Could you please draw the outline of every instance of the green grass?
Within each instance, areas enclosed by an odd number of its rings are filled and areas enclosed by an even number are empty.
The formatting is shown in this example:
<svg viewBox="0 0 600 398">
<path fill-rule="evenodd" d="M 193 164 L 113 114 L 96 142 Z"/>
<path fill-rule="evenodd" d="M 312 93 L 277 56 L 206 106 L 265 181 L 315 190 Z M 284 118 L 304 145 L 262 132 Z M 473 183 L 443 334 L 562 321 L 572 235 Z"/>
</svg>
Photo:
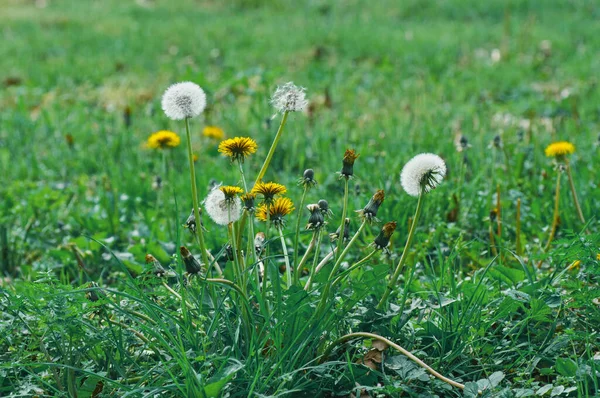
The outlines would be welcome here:
<svg viewBox="0 0 600 398">
<path fill-rule="evenodd" d="M 595 1 L 369 1 L 307 2 L 240 0 L 208 1 L 54 1 L 44 2 L 4 0 L 0 7 L 0 258 L 0 396 L 219 396 L 347 396 L 351 393 L 396 396 L 471 396 L 488 384 L 488 396 L 522 397 L 537 394 L 580 397 L 600 395 L 600 296 L 599 171 L 600 95 L 598 88 L 600 41 L 596 28 L 600 7 Z M 387 194 L 377 218 L 398 223 L 388 256 L 377 256 L 353 272 L 335 290 L 323 318 L 313 319 L 331 264 L 317 276 L 313 293 L 274 282 L 265 295 L 249 284 L 250 309 L 229 287 L 193 280 L 186 284 L 178 248 L 182 244 L 199 253 L 190 232 L 181 227 L 192 207 L 185 144 L 162 155 L 143 146 L 150 133 L 167 128 L 185 137 L 184 124 L 168 120 L 160 108 L 161 93 L 172 83 L 187 80 L 197 82 L 208 94 L 209 107 L 202 117 L 191 121 L 200 199 L 204 199 L 211 181 L 239 184 L 237 169 L 217 152 L 218 141 L 201 136 L 204 125 L 221 126 L 227 137 L 252 136 L 260 147 L 244 164 L 249 181 L 254 181 L 280 122 L 268 100 L 278 84 L 292 81 L 307 88 L 310 112 L 292 113 L 265 179 L 284 183 L 298 208 L 303 189 L 295 184 L 305 168 L 313 168 L 319 185 L 308 192 L 306 204 L 327 198 L 334 213 L 326 231 L 335 232 L 342 212 L 343 182 L 337 178 L 345 148 L 354 148 L 360 153 L 350 185 L 348 212 L 353 233 L 360 225 L 354 211 L 362 208 L 378 188 Z M 449 171 L 443 184 L 427 196 L 407 266 L 385 312 L 374 309 L 404 245 L 417 201 L 402 191 L 398 174 L 409 159 L 421 152 L 433 152 L 445 158 Z M 549 252 L 543 253 L 553 219 L 555 166 L 544 154 L 545 145 L 558 140 L 572 141 L 578 150 L 569 158 L 589 235 L 578 219 L 566 178 L 562 178 L 560 225 Z M 378 353 L 368 340 L 357 339 L 336 347 L 326 361 L 320 356 L 329 344 L 349 332 L 375 332 L 409 349 L 439 372 L 468 385 L 464 392 L 438 381 L 389 348 L 371 370 L 360 363 Z M 166 283 L 190 303 L 186 305 L 146 271 L 145 255 L 150 253 L 174 272 Z M 346 259 L 349 266 L 368 254 L 381 225 L 367 226 Z M 207 245 L 214 256 L 224 253 L 228 232 L 204 217 Z M 281 247 L 272 229 L 267 266 L 269 281 L 280 281 Z M 500 189 L 502 233 L 490 241 L 491 215 Z M 295 209 L 284 232 L 292 249 L 298 210 L 303 227 L 309 215 L 305 209 Z M 521 199 L 521 254 L 516 251 L 516 200 Z M 462 133 L 472 146 L 460 154 L 455 148 L 455 138 Z M 300 256 L 305 252 L 312 233 L 301 232 Z M 233 265 L 221 256 L 226 278 L 233 279 Z M 502 137 L 503 151 L 489 145 L 498 133 Z M 156 174 L 165 182 L 161 190 L 152 189 Z M 324 236 L 320 258 L 332 249 Z M 86 298 L 86 292 L 101 295 L 94 303 Z"/>
</svg>

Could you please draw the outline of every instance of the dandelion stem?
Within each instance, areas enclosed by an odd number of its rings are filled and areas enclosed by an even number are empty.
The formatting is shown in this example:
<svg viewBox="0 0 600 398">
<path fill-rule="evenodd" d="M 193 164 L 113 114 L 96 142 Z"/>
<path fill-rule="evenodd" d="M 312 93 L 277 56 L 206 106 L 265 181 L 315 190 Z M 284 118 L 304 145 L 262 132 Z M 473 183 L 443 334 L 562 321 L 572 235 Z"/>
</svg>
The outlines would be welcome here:
<svg viewBox="0 0 600 398">
<path fill-rule="evenodd" d="M 284 256 L 286 268 L 286 281 L 288 290 L 291 287 L 292 283 L 291 267 L 290 265 L 289 258 L 286 245 L 285 240 L 283 233 L 283 229 L 280 227 L 277 228 L 279 235 L 280 239 Z"/>
<path fill-rule="evenodd" d="M 568 159 L 565 158 L 565 164 L 570 188 L 579 219 L 583 224 L 587 223 L 583 215 L 582 210 L 579 203 L 574 184 L 571 171 L 570 165 Z"/>
<path fill-rule="evenodd" d="M 296 265 L 298 258 L 298 249 L 300 229 L 300 222 L 306 196 L 308 189 L 308 185 L 305 185 L 301 199 L 297 217 L 296 228 L 294 238 L 294 259 L 293 263 Z M 294 273 L 294 283 L 297 284 L 299 280 L 299 269 L 296 269 L 297 272 Z"/>
<path fill-rule="evenodd" d="M 337 259 L 329 276 L 328 281 L 322 293 L 321 300 L 319 304 L 315 313 L 316 316 L 319 317 L 324 309 L 329 295 L 330 289 L 332 285 L 333 280 L 343 260 L 347 254 L 350 249 L 353 245 L 364 228 L 366 224 L 366 218 L 360 226 L 352 238 Z"/>
<path fill-rule="evenodd" d="M 555 235 L 559 221 L 559 208 L 560 188 L 561 174 L 560 170 L 557 170 L 557 178 L 555 192 L 555 203 L 554 207 L 553 220 L 549 237 L 547 242 L 544 248 L 544 252 L 548 251 Z M 538 269 L 541 265 L 541 260 L 538 264 Z"/>
<path fill-rule="evenodd" d="M 306 262 L 310 254 L 310 253 L 314 247 L 317 240 L 317 230 L 315 230 L 313 234 L 313 236 L 307 248 L 307 249 L 299 263 L 298 263 L 296 267 L 295 272 L 299 274 L 301 273 L 302 267 Z"/>
<path fill-rule="evenodd" d="M 316 273 L 318 273 L 334 256 L 337 252 L 337 248 L 335 248 L 325 256 L 317 266 L 315 272 Z"/>
<path fill-rule="evenodd" d="M 382 309 L 386 303 L 389 296 L 393 290 L 408 257 L 408 253 L 411 246 L 422 209 L 425 192 L 423 187 L 419 196 L 417 206 L 413 220 L 411 224 L 408 237 L 402 254 L 394 273 L 391 278 L 381 299 L 377 306 L 378 311 Z"/>
<path fill-rule="evenodd" d="M 341 337 L 329 345 L 323 354 L 320 359 L 320 364 L 328 358 L 334 347 L 349 340 L 357 338 L 369 338 L 381 341 L 398 351 L 413 361 L 421 367 L 427 370 L 431 374 L 442 381 L 460 389 L 465 389 L 464 385 L 448 378 L 440 374 L 409 351 L 388 339 L 375 334 L 364 332 L 359 332 L 355 333 L 351 333 Z"/>
<path fill-rule="evenodd" d="M 189 162 L 190 173 L 192 193 L 193 209 L 196 225 L 195 235 L 201 250 L 201 255 L 203 263 L 207 266 L 209 265 L 202 227 L 199 211 L 199 206 L 197 189 L 193 156 L 191 140 L 191 135 L 189 127 L 189 118 L 185 118 L 185 122 L 187 141 L 188 156 Z"/>
<path fill-rule="evenodd" d="M 255 185 L 262 180 L 267 170 L 273 156 L 278 143 L 280 139 L 285 125 L 287 121 L 289 111 L 284 111 L 280 125 L 277 132 L 274 140 L 270 148 L 266 158 L 256 179 Z"/>
<path fill-rule="evenodd" d="M 344 238 L 345 234 L 345 229 L 346 225 L 345 222 L 347 211 L 348 198 L 349 186 L 349 179 L 345 177 L 344 193 L 342 213 L 341 222 L 339 230 L 340 230 L 340 234 L 338 237 L 337 249 L 337 253 L 340 253 Z"/>
<path fill-rule="evenodd" d="M 357 262 L 343 272 L 333 281 L 332 286 L 337 284 L 339 282 L 348 274 L 352 271 L 356 269 L 363 264 L 373 257 L 377 252 L 377 249 L 375 249 L 372 251 L 362 259 Z"/>
<path fill-rule="evenodd" d="M 519 197 L 517 200 L 516 221 L 516 254 L 520 256 L 522 255 L 523 251 L 522 245 L 521 242 L 521 200 Z"/>
<path fill-rule="evenodd" d="M 318 263 L 322 236 L 321 230 L 320 228 L 315 231 L 315 234 L 317 234 L 317 240 L 314 258 L 312 267 L 306 284 L 304 288 L 305 291 L 308 291 L 310 288 L 316 271 L 315 271 Z"/>
</svg>

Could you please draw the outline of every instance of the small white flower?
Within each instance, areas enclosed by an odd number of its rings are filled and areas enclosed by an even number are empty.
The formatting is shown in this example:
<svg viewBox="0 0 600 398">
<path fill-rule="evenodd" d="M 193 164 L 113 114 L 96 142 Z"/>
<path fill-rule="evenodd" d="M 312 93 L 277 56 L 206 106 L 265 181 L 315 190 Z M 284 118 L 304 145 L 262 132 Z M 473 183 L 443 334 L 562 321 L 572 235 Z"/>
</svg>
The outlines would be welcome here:
<svg viewBox="0 0 600 398">
<path fill-rule="evenodd" d="M 220 189 L 216 188 L 209 193 L 203 203 L 207 213 L 214 222 L 220 225 L 227 225 L 238 220 L 241 215 L 241 200 L 237 197 L 227 200 L 224 193 Z"/>
<path fill-rule="evenodd" d="M 197 84 L 190 82 L 182 82 L 171 85 L 163 95 L 161 105 L 167 117 L 174 120 L 180 120 L 195 117 L 204 111 L 206 104 L 206 94 Z"/>
<path fill-rule="evenodd" d="M 406 163 L 401 173 L 401 182 L 402 186 L 407 193 L 412 196 L 418 197 L 423 189 L 426 193 L 435 188 L 439 185 L 445 176 L 446 172 L 446 166 L 444 161 L 437 155 L 429 153 L 424 153 L 416 156 Z"/>
<path fill-rule="evenodd" d="M 302 111 L 308 104 L 305 93 L 305 88 L 294 85 L 293 82 L 288 82 L 282 86 L 278 86 L 271 99 L 271 104 L 275 107 L 278 112 L 283 112 L 287 111 L 289 112 Z"/>
</svg>

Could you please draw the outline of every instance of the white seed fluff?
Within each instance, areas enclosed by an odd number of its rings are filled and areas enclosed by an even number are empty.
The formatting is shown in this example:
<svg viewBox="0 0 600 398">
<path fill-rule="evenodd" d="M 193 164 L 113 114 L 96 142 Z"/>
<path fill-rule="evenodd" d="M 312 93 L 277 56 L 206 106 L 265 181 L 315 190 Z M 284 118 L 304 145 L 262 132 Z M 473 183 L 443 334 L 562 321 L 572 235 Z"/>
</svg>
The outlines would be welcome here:
<svg viewBox="0 0 600 398">
<path fill-rule="evenodd" d="M 416 156 L 406 163 L 401 173 L 401 183 L 403 188 L 409 195 L 418 197 L 423 187 L 426 193 L 437 187 L 442 181 L 446 174 L 446 166 L 444 161 L 437 155 L 429 153 L 424 153 Z"/>
<path fill-rule="evenodd" d="M 309 104 L 305 94 L 305 88 L 294 85 L 293 82 L 288 82 L 282 86 L 278 86 L 271 99 L 271 104 L 275 107 L 278 112 L 282 112 L 286 111 L 290 112 L 301 111 Z"/>
<path fill-rule="evenodd" d="M 196 84 L 191 82 L 182 82 L 171 85 L 163 95 L 161 104 L 166 116 L 173 120 L 181 120 L 198 116 L 199 114 L 203 112 L 206 106 L 206 95 L 202 88 Z"/>
<path fill-rule="evenodd" d="M 237 221 L 241 215 L 241 200 L 237 197 L 229 201 L 225 200 L 225 194 L 220 189 L 216 188 L 209 193 L 203 203 L 206 210 L 209 216 L 216 224 L 223 225 L 228 225 L 229 223 Z"/>
</svg>

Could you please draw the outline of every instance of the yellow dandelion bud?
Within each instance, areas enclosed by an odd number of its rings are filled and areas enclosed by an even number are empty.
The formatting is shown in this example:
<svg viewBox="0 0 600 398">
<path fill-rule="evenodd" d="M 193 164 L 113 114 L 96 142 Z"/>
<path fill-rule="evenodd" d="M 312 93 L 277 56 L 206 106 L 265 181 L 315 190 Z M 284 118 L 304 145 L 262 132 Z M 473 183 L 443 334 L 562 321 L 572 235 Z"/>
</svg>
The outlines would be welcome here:
<svg viewBox="0 0 600 398">
<path fill-rule="evenodd" d="M 596 260 L 600 261 L 600 253 L 598 253 L 596 257 Z"/>
<path fill-rule="evenodd" d="M 216 126 L 206 126 L 203 130 L 203 136 L 214 139 L 221 140 L 224 138 L 224 131 L 220 128 Z"/>
<path fill-rule="evenodd" d="M 181 142 L 180 137 L 175 133 L 171 131 L 162 130 L 153 134 L 148 138 L 147 143 L 147 147 L 153 149 L 162 149 L 173 148 L 179 146 Z"/>
<path fill-rule="evenodd" d="M 234 137 L 236 138 L 229 139 L 222 141 L 219 145 L 218 151 L 226 156 L 230 157 L 232 161 L 238 160 L 243 162 L 247 156 L 256 152 L 257 148 L 257 143 L 252 139 L 248 137 Z"/>
<path fill-rule="evenodd" d="M 579 269 L 581 262 L 580 260 L 575 260 L 577 261 L 573 261 L 568 267 L 568 270 Z"/>
<path fill-rule="evenodd" d="M 546 147 L 545 152 L 546 157 L 559 157 L 574 153 L 575 151 L 575 147 L 572 143 L 565 141 L 556 142 L 551 144 Z"/>
</svg>

